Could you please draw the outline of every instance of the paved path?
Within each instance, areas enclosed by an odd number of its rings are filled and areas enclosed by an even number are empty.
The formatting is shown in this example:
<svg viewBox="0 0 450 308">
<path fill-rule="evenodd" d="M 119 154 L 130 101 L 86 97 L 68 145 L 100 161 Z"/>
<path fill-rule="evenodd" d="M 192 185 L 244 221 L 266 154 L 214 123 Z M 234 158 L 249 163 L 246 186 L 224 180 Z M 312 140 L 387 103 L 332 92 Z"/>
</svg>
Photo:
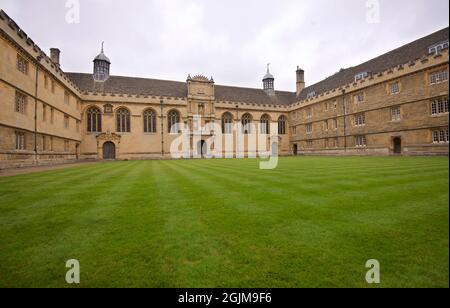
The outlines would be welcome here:
<svg viewBox="0 0 450 308">
<path fill-rule="evenodd" d="M 71 168 L 76 167 L 93 164 L 97 164 L 101 162 L 80 162 L 78 163 L 73 163 L 63 164 L 44 166 L 27 167 L 23 168 L 14 168 L 10 169 L 0 170 L 0 177 L 5 177 L 25 174 L 36 173 L 53 170 L 57 170 Z"/>
</svg>

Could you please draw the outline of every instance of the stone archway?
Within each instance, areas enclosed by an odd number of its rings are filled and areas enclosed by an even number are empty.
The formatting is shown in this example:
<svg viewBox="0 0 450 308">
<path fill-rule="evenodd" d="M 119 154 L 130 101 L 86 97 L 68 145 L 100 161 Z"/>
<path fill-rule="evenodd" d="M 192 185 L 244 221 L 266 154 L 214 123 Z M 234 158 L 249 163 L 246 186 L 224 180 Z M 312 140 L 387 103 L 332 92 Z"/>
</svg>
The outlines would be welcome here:
<svg viewBox="0 0 450 308">
<path fill-rule="evenodd" d="M 97 137 L 97 147 L 98 159 L 120 159 L 120 146 L 121 136 L 117 134 L 108 131 L 105 133 L 99 134 Z"/>
</svg>

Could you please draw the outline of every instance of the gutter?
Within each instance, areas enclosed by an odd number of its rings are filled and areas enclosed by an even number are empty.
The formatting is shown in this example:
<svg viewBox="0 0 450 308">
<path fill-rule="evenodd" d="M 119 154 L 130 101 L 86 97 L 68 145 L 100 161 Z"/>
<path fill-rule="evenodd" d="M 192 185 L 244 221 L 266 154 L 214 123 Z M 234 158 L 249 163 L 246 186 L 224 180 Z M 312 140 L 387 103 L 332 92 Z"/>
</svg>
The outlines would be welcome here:
<svg viewBox="0 0 450 308">
<path fill-rule="evenodd" d="M 163 100 L 160 100 L 161 115 L 160 120 L 161 118 L 161 125 L 160 123 L 161 131 L 161 152 L 163 158 L 165 154 L 164 147 L 164 121 L 163 104 L 164 104 Z"/>
</svg>

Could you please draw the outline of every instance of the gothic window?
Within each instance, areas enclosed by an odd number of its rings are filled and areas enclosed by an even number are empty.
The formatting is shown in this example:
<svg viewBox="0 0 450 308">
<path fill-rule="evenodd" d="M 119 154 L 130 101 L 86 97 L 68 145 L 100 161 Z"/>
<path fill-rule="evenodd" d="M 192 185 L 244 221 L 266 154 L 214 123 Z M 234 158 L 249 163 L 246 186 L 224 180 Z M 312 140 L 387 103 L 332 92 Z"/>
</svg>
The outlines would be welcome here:
<svg viewBox="0 0 450 308">
<path fill-rule="evenodd" d="M 176 125 L 176 124 L 180 123 L 180 115 L 178 111 L 174 110 L 173 110 L 169 112 L 168 117 L 168 130 L 170 134 L 172 131 L 172 126 Z"/>
<path fill-rule="evenodd" d="M 278 134 L 281 135 L 285 135 L 286 133 L 286 117 L 284 116 L 280 116 L 278 120 Z"/>
<path fill-rule="evenodd" d="M 144 112 L 144 132 L 147 133 L 156 133 L 156 113 L 154 110 L 150 109 L 149 109 Z"/>
<path fill-rule="evenodd" d="M 270 117 L 267 115 L 263 115 L 260 122 L 261 126 L 260 129 L 260 133 L 264 135 L 265 134 L 270 134 Z"/>
<path fill-rule="evenodd" d="M 97 132 L 101 132 L 102 130 L 102 117 L 101 112 L 98 108 L 94 107 L 91 107 L 87 112 L 87 132 L 91 132 L 92 133 Z"/>
<path fill-rule="evenodd" d="M 116 126 L 117 132 L 123 132 L 121 133 L 129 132 L 131 131 L 130 126 L 130 113 L 127 109 L 123 108 L 122 108 L 118 110 L 116 114 Z"/>
<path fill-rule="evenodd" d="M 222 117 L 222 133 L 225 134 L 232 134 L 233 128 L 232 123 L 233 125 L 233 118 L 231 114 L 227 112 Z"/>
<path fill-rule="evenodd" d="M 243 115 L 242 120 L 242 133 L 245 134 L 250 134 L 252 133 L 251 129 L 253 128 L 251 126 L 252 122 L 252 118 L 250 114 L 247 113 Z"/>
</svg>

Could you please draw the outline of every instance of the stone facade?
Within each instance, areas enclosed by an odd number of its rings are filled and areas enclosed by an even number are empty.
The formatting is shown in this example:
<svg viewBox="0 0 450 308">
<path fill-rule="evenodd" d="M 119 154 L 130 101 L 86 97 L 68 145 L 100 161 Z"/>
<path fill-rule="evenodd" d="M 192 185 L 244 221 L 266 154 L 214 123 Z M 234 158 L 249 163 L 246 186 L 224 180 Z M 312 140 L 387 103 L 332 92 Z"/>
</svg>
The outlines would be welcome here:
<svg viewBox="0 0 450 308">
<path fill-rule="evenodd" d="M 64 73 L 59 66 L 60 51 L 54 48 L 49 58 L 2 10 L 0 12 L 0 168 L 69 162 L 78 160 L 103 159 L 113 150 L 115 159 L 171 159 L 171 144 L 180 135 L 169 133 L 169 116 L 175 112 L 179 121 L 194 130 L 198 116 L 201 116 L 201 126 L 218 123 L 219 130 L 203 130 L 201 134 L 190 133 L 190 144 L 195 148 L 212 139 L 214 143 L 208 145 L 213 153 L 221 152 L 228 157 L 244 157 L 263 153 L 262 145 L 270 147 L 270 138 L 276 133 L 277 125 L 284 117 L 286 126 L 278 136 L 278 152 L 284 155 L 448 155 L 448 81 L 430 84 L 430 74 L 443 71 L 448 77 L 448 30 L 447 35 L 447 47 L 437 53 L 423 52 L 421 59 L 400 59 L 398 65 L 366 75 L 354 82 L 343 81 L 320 92 L 305 93 L 312 90 L 305 87 L 303 70 L 297 69 L 297 93 L 283 92 L 265 88 L 273 86 L 273 80 L 260 89 L 217 86 L 213 79 L 202 76 L 188 77 L 185 83 L 109 76 L 109 60 L 102 52 L 97 58 L 102 69 L 102 60 L 108 61 L 106 80 L 94 80 L 93 75 Z M 255 126 L 256 148 L 249 147 L 249 136 L 234 133 L 229 136 L 221 134 L 223 116 L 230 116 L 233 123 L 241 123 L 247 116 Z M 100 112 L 101 130 L 88 131 L 88 111 L 94 107 Z M 156 127 L 149 132 L 144 129 L 144 116 L 147 112 L 155 113 Z M 118 110 L 124 110 L 130 115 L 125 131 L 118 129 Z M 258 125 L 267 117 L 271 125 L 276 124 L 269 133 L 263 133 Z M 231 152 L 216 148 L 214 144 L 222 144 L 230 137 L 233 145 Z M 442 112 L 433 112 L 433 100 L 442 100 Z M 238 150 L 237 143 L 242 143 L 243 147 Z"/>
<path fill-rule="evenodd" d="M 346 85 L 305 101 L 294 104 L 290 113 L 292 129 L 291 143 L 293 148 L 297 146 L 297 152 L 304 154 L 327 154 L 388 155 L 395 154 L 395 143 L 401 143 L 397 154 L 412 155 L 448 155 L 448 136 L 445 141 L 433 142 L 433 131 L 443 129 L 448 131 L 448 109 L 445 105 L 445 99 L 448 105 L 448 81 L 430 85 L 429 76 L 435 72 L 448 72 L 448 50 L 438 55 L 429 55 L 406 65 L 384 71 L 355 83 Z M 432 104 L 435 99 L 442 99 L 444 111 L 433 115 Z M 357 137 L 365 137 L 366 145 L 358 147 L 355 143 Z M 389 87 L 394 84 L 398 84 L 400 92 L 392 94 Z M 359 125 L 355 120 L 357 116 L 362 116 L 365 124 Z M 399 110 L 399 117 L 393 117 L 393 113 L 395 109 Z M 359 94 L 363 99 L 358 101 Z M 306 129 L 312 126 L 312 131 Z"/>
</svg>

